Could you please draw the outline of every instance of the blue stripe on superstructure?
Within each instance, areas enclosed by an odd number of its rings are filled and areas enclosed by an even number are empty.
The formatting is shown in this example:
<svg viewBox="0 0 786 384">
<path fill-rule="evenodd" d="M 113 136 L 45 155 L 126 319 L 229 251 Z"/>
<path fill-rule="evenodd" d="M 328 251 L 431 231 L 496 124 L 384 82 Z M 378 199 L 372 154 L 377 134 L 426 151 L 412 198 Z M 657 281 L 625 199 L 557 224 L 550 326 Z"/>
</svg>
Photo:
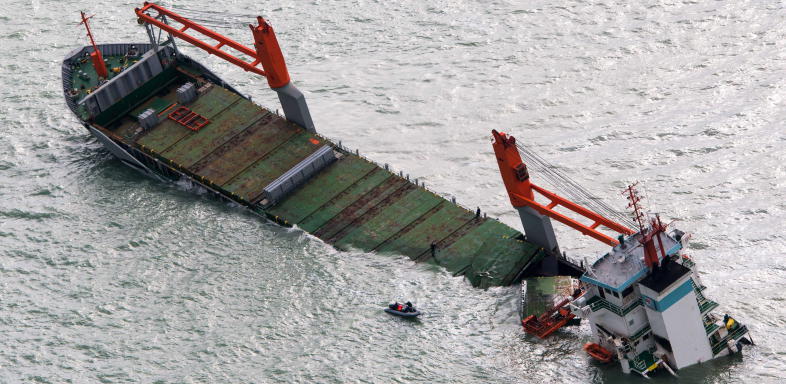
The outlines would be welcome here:
<svg viewBox="0 0 786 384">
<path fill-rule="evenodd" d="M 670 256 L 676 253 L 680 250 L 682 249 L 682 244 L 679 242 L 677 242 L 673 247 L 666 252 L 667 256 Z"/>
<path fill-rule="evenodd" d="M 657 301 L 647 296 L 643 295 L 642 296 L 644 304 L 648 307 L 659 312 L 663 312 L 688 294 L 694 290 L 689 279 L 675 289 L 661 300 Z"/>
<path fill-rule="evenodd" d="M 583 281 L 597 286 L 616 291 L 616 288 L 608 285 L 592 278 L 588 277 L 586 273 L 580 277 L 580 281 Z"/>
</svg>

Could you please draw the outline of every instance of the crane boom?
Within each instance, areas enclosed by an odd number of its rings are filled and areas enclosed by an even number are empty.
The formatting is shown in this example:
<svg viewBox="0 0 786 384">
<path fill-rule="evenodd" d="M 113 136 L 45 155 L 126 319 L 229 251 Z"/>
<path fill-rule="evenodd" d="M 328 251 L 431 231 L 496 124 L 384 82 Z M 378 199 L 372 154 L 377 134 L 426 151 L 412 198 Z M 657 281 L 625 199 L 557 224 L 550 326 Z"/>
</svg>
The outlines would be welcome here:
<svg viewBox="0 0 786 384">
<path fill-rule="evenodd" d="M 267 77 L 267 73 L 259 51 L 248 47 L 201 25 L 168 9 L 153 3 L 145 2 L 143 8 L 136 8 L 135 12 L 140 21 L 156 26 L 172 35 L 225 60 L 245 70 Z M 249 61 L 232 54 L 223 49 L 226 46 L 254 59 Z M 289 77 L 288 74 L 279 79 L 274 84 L 270 84 L 273 88 L 282 86 L 289 82 Z M 162 15 L 182 25 L 180 28 L 168 24 L 160 19 Z M 272 29 L 265 20 L 258 17 L 259 28 L 265 25 L 275 39 Z M 198 37 L 188 33 L 190 31 L 213 40 L 213 44 L 204 41 Z M 278 56 L 284 58 L 277 43 L 275 46 L 264 46 L 260 48 L 269 48 L 279 49 Z M 156 16 L 149 14 L 151 10 L 157 12 Z M 251 26 L 253 32 L 255 26 Z M 284 84 L 280 83 L 285 80 Z"/>
<path fill-rule="evenodd" d="M 517 147 L 515 137 L 493 130 L 494 141 L 493 145 L 502 178 L 507 190 L 512 205 L 517 208 L 528 207 L 540 214 L 554 219 L 575 229 L 584 234 L 609 245 L 614 246 L 618 244 L 617 240 L 597 230 L 600 225 L 622 234 L 629 235 L 636 232 L 625 226 L 583 207 L 565 198 L 532 183 L 526 166 L 523 162 Z M 592 221 L 592 224 L 588 225 L 582 223 L 554 210 L 558 205 Z M 551 201 L 546 205 L 538 203 L 535 199 L 535 192 Z"/>
<path fill-rule="evenodd" d="M 263 17 L 257 17 L 257 25 L 249 24 L 254 40 L 253 48 L 248 47 L 157 4 L 145 2 L 142 8 L 135 8 L 139 23 L 158 28 L 168 33 L 171 37 L 180 39 L 229 62 L 247 71 L 266 77 L 269 86 L 277 92 L 286 118 L 311 132 L 316 132 L 304 95 L 292 85 L 284 57 L 272 26 Z M 237 54 L 230 53 L 225 48 L 232 48 Z M 178 26 L 170 25 L 169 21 L 177 22 Z M 203 39 L 213 40 L 208 42 Z M 239 56 L 247 56 L 247 59 Z"/>
</svg>

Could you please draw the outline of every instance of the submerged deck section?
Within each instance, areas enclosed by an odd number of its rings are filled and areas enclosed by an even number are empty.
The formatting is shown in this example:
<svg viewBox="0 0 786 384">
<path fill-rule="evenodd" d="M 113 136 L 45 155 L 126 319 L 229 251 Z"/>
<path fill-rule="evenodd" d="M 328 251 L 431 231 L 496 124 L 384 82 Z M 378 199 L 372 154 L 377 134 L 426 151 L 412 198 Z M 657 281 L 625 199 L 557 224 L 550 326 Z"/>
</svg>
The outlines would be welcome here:
<svg viewBox="0 0 786 384">
<path fill-rule="evenodd" d="M 551 276 L 549 277 L 534 277 L 526 278 L 522 284 L 522 305 L 520 309 L 521 318 L 523 319 L 531 315 L 538 316 L 553 308 L 559 302 L 572 295 L 577 287 L 570 276 Z"/>
<path fill-rule="evenodd" d="M 298 226 L 342 250 L 352 249 L 405 255 L 414 260 L 442 266 L 455 275 L 465 276 L 475 286 L 485 287 L 512 284 L 526 267 L 543 257 L 543 251 L 524 240 L 519 232 L 495 220 L 481 217 L 367 160 L 341 148 L 317 134 L 310 133 L 212 81 L 196 66 L 180 63 L 177 67 L 169 68 L 143 86 L 152 91 L 144 97 L 135 96 L 135 102 L 121 114 L 97 116 L 93 122 L 118 141 L 190 177 L 199 183 L 283 224 Z M 273 204 L 263 199 L 263 189 L 326 144 L 334 150 L 337 159 L 318 171 L 300 186 Z M 208 124 L 195 131 L 169 118 L 169 114 L 182 105 L 209 120 Z M 187 82 L 193 83 L 198 90 L 197 99 L 185 104 L 179 104 L 176 89 Z M 136 116 L 151 108 L 158 114 L 160 123 L 145 130 L 140 124 Z"/>
</svg>

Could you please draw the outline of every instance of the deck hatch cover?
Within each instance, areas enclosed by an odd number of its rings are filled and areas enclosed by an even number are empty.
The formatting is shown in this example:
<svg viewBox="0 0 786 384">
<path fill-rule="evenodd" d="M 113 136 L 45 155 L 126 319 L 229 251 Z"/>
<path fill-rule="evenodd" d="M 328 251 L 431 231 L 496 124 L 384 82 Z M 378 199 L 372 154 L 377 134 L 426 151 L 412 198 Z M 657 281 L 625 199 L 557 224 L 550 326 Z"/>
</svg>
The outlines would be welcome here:
<svg viewBox="0 0 786 384">
<path fill-rule="evenodd" d="M 263 205 L 270 205 L 278 202 L 290 192 L 298 186 L 312 177 L 324 168 L 337 159 L 334 150 L 328 145 L 324 145 L 269 184 L 263 189 L 262 196 Z"/>
</svg>

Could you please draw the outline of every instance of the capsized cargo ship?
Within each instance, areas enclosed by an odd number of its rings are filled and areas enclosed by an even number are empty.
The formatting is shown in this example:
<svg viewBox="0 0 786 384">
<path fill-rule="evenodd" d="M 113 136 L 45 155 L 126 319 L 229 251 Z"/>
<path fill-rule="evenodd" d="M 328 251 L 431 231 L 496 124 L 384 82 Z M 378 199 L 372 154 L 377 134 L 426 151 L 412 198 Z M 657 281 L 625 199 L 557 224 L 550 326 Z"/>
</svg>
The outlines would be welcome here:
<svg viewBox="0 0 786 384">
<path fill-rule="evenodd" d="M 727 316 L 721 326 L 710 312 L 716 305 L 701 295 L 703 287 L 689 260 L 672 249 L 653 258 L 646 239 L 683 244 L 685 239 L 676 230 L 667 234 L 660 224 L 635 231 L 531 183 L 526 164 L 522 163 L 514 137 L 494 131 L 494 150 L 511 202 L 520 214 L 525 234 L 427 190 L 420 182 L 375 163 L 317 133 L 303 94 L 292 84 L 273 28 L 261 17 L 251 26 L 253 49 L 243 45 L 159 5 L 146 3 L 134 12 L 147 33 L 150 43 L 96 44 L 84 12 L 81 17 L 91 44 L 68 53 L 61 66 L 65 102 L 84 126 L 102 145 L 123 163 L 145 175 L 164 181 L 186 179 L 225 200 L 232 201 L 259 215 L 284 226 L 297 226 L 341 250 L 351 249 L 405 255 L 414 260 L 438 265 L 480 287 L 503 286 L 522 281 L 528 299 L 522 324 L 527 332 L 544 338 L 580 318 L 589 318 L 596 342 L 586 348 L 591 355 L 607 361 L 619 360 L 624 370 L 645 374 L 660 366 L 675 369 L 737 350 L 748 329 Z M 180 52 L 175 41 L 186 42 L 254 74 L 264 76 L 278 96 L 284 116 L 256 104 L 203 65 Z M 586 269 L 567 260 L 560 251 L 551 223 L 551 218 L 625 252 L 631 264 L 647 266 L 618 286 L 603 279 L 626 272 L 618 269 L 620 250 L 611 252 Z M 706 325 L 700 338 L 692 327 L 690 343 L 680 343 L 684 330 L 674 331 L 673 319 L 687 316 Z M 597 230 L 602 226 L 622 235 L 616 240 Z M 684 359 L 683 348 L 699 351 Z M 536 200 L 535 193 L 550 201 L 543 205 Z M 695 299 L 699 317 L 688 307 Z M 556 211 L 557 207 L 569 210 L 574 217 Z M 582 224 L 575 215 L 591 220 L 591 224 Z M 644 324 L 640 330 L 631 330 L 631 324 Z M 605 275 L 597 275 L 608 264 Z"/>
<path fill-rule="evenodd" d="M 272 25 L 260 17 L 250 26 L 253 46 L 247 47 L 157 4 L 146 3 L 134 12 L 147 33 L 149 43 L 96 44 L 86 16 L 81 14 L 91 44 L 68 53 L 62 64 L 62 79 L 66 103 L 89 132 L 123 163 L 148 176 L 162 180 L 187 179 L 219 197 L 234 202 L 283 226 L 296 226 L 338 248 L 405 255 L 414 260 L 438 265 L 480 287 L 505 286 L 537 273 L 543 260 L 553 258 L 563 274 L 579 275 L 581 271 L 574 265 L 527 239 L 522 233 L 475 210 L 469 210 L 436 194 L 402 172 L 395 173 L 386 165 L 379 165 L 317 133 L 304 96 L 292 83 Z M 213 72 L 177 49 L 177 43 L 188 43 L 256 75 L 263 75 L 280 100 L 284 117 L 253 102 Z"/>
<path fill-rule="evenodd" d="M 538 312 L 523 314 L 522 325 L 527 333 L 543 338 L 578 319 L 589 319 L 593 342 L 585 344 L 584 349 L 590 356 L 604 363 L 618 361 L 624 373 L 637 373 L 645 377 L 658 368 L 675 375 L 678 369 L 742 351 L 744 345 L 753 345 L 748 328 L 727 314 L 721 318 L 713 312 L 720 306 L 705 296 L 702 282 L 695 263 L 684 251 L 691 235 L 661 222 L 660 216 L 645 214 L 635 184 L 625 190 L 637 229 L 633 229 L 586 209 L 532 183 L 526 164 L 522 160 L 514 137 L 495 131 L 493 145 L 502 177 L 512 204 L 520 212 L 526 234 L 540 233 L 548 246 L 559 249 L 548 217 L 552 218 L 610 246 L 611 250 L 586 267 L 578 282 L 567 276 L 558 276 L 526 279 L 524 283 L 528 286 L 522 297 L 535 296 L 526 302 Z M 601 225 L 620 234 L 616 239 L 596 230 Z M 575 214 L 572 218 L 554 208 L 563 207 Z M 548 200 L 548 204 L 538 203 L 537 194 Z M 590 219 L 592 224 L 583 224 L 578 218 Z M 545 296 L 553 301 L 536 300 Z"/>
</svg>

